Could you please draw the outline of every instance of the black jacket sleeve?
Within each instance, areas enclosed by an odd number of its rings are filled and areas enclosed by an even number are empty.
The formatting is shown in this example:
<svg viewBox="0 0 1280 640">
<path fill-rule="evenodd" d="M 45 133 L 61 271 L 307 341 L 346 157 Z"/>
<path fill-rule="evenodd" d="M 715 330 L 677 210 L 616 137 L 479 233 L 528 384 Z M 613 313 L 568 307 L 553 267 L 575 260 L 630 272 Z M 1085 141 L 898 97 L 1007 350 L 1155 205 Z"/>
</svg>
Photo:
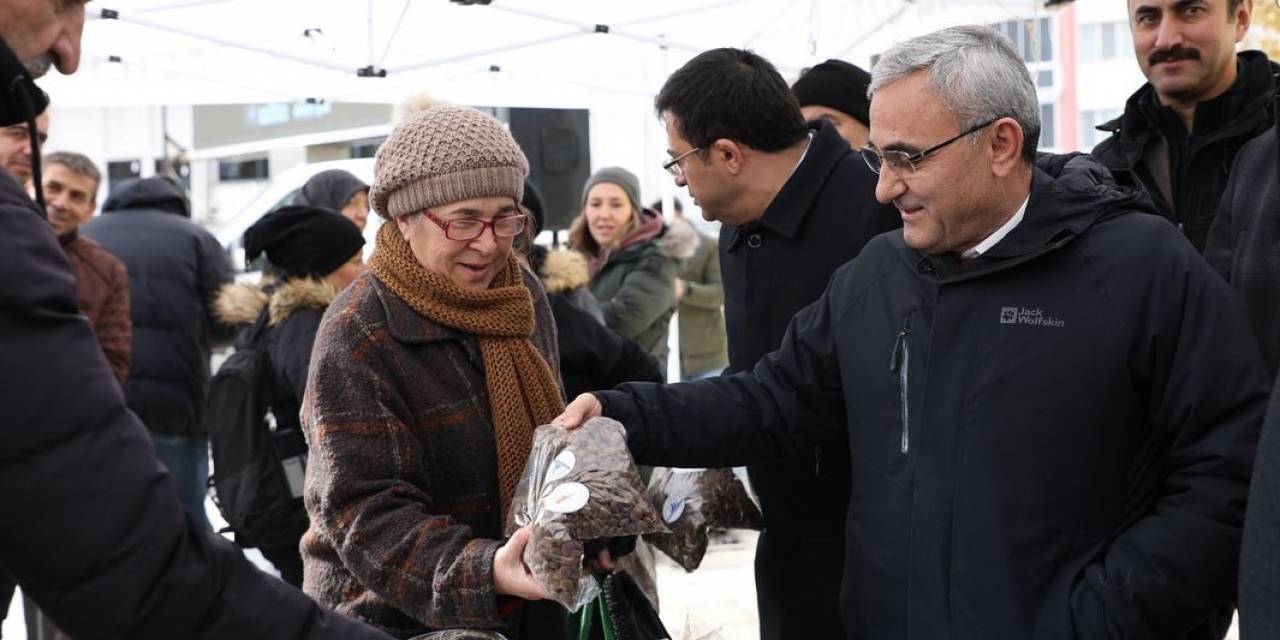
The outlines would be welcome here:
<svg viewBox="0 0 1280 640">
<path fill-rule="evenodd" d="M 1095 563 L 1085 568 L 1070 598 L 1078 638 L 1181 637 L 1193 626 L 1230 607 L 1237 579 L 1239 554 L 1246 501 L 1258 435 L 1271 386 L 1257 346 L 1236 297 L 1189 245 L 1177 241 L 1176 231 L 1165 224 L 1151 230 L 1169 236 L 1152 240 L 1151 247 L 1177 247 L 1179 251 L 1152 252 L 1135 258 L 1164 266 L 1149 271 L 1160 276 L 1143 280 L 1109 279 L 1115 301 L 1138 301 L 1142 310 L 1129 325 L 1116 328 L 1128 336 L 1130 364 L 1135 386 L 1147 399 L 1151 450 L 1162 452 L 1139 462 L 1167 467 L 1167 474 L 1146 474 L 1164 480 L 1136 488 L 1125 500 L 1152 503 L 1143 516 L 1116 530 Z"/>
<path fill-rule="evenodd" d="M 297 312 L 280 325 L 275 336 L 276 343 L 271 351 L 272 362 L 277 374 L 277 379 L 284 382 L 288 391 L 300 407 L 304 397 L 311 354 L 322 315 L 321 311 L 308 309 Z"/>
<path fill-rule="evenodd" d="M 21 586 L 62 628 L 75 638 L 342 638 L 381 639 L 386 636 L 319 607 L 295 589 L 254 569 L 232 545 L 194 526 L 178 503 L 172 482 L 155 457 L 145 429 L 127 408 L 120 390 L 86 320 L 76 310 L 72 274 L 48 224 L 9 175 L 0 175 L 0 271 L 6 284 L 0 287 L 0 356 L 5 364 L 0 383 L 0 427 L 5 445 L 0 451 L 0 556 L 0 560 Z"/>
<path fill-rule="evenodd" d="M 586 311 L 576 306 L 563 293 L 548 296 L 556 324 L 560 350 L 560 364 L 567 398 L 572 399 L 581 393 L 610 388 L 626 382 L 662 382 L 665 378 L 656 359 L 635 342 L 608 328 Z"/>
<path fill-rule="evenodd" d="M 222 288 L 234 280 L 233 271 L 229 258 L 214 236 L 201 230 L 196 241 L 199 269 L 198 278 L 199 294 L 204 305 L 204 312 L 211 335 L 211 341 L 216 345 L 226 345 L 232 341 L 237 331 L 238 327 L 223 324 L 218 318 L 214 305 L 217 297 Z"/>
<path fill-rule="evenodd" d="M 838 364 L 835 326 L 839 324 L 838 310 L 832 308 L 831 293 L 841 279 L 839 271 L 823 296 L 792 318 L 779 349 L 765 356 L 752 371 L 687 383 L 665 385 L 634 383 L 596 394 L 603 404 L 605 415 L 618 420 L 627 428 L 629 445 L 639 464 L 684 467 L 721 467 L 746 465 L 790 455 L 801 447 L 827 441 L 844 423 L 845 408 Z M 851 336 L 858 332 L 844 328 Z"/>
</svg>

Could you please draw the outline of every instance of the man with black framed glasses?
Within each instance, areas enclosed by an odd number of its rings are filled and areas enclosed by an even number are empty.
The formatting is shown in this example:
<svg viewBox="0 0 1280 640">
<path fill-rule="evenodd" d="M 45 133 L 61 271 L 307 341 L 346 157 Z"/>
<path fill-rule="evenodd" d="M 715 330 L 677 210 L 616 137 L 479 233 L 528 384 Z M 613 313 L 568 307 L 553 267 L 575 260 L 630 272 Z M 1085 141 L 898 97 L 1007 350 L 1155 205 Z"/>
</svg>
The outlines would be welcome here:
<svg viewBox="0 0 1280 640">
<path fill-rule="evenodd" d="M 1036 156 L 1040 109 L 1031 76 L 1011 42 L 987 27 L 954 27 L 900 43 L 885 53 L 873 70 L 870 145 L 880 173 L 876 197 L 897 206 L 905 229 L 873 238 L 855 260 L 837 270 L 821 297 L 794 317 L 778 349 L 741 374 L 677 385 L 629 385 L 576 398 L 557 420 L 570 427 L 601 413 L 623 422 L 637 463 L 716 468 L 771 459 L 838 437 L 852 456 L 840 602 L 846 637 L 862 640 L 1016 638 L 1167 638 L 1219 640 L 1230 624 L 1245 503 L 1257 435 L 1271 386 L 1239 305 L 1223 282 L 1173 227 L 1152 214 L 1143 191 L 1117 185 L 1105 167 L 1086 155 Z"/>
<path fill-rule="evenodd" d="M 730 373 L 748 370 L 759 358 L 778 347 L 791 316 L 818 298 L 834 270 L 856 256 L 870 238 L 901 226 L 896 211 L 874 200 L 874 178 L 830 121 L 820 119 L 807 126 L 796 98 L 771 63 L 752 52 L 734 49 L 716 49 L 699 54 L 669 78 L 654 103 L 667 128 L 670 158 L 664 165 L 679 186 L 685 186 L 705 218 L 722 222 L 719 246 Z M 849 456 L 842 441 L 816 443 L 781 460 L 762 460 L 747 469 L 762 506 L 766 527 L 757 544 L 756 582 L 762 639 L 835 638 L 841 635 L 837 608 L 844 515 L 849 493 Z"/>
</svg>

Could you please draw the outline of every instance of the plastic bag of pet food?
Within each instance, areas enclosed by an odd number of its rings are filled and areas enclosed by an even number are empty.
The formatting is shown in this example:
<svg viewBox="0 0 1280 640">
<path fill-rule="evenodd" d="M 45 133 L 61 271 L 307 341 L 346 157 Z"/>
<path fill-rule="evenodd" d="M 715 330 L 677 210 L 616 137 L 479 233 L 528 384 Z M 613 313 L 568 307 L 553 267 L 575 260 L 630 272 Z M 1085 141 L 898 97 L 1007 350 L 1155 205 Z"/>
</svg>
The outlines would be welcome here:
<svg viewBox="0 0 1280 640">
<path fill-rule="evenodd" d="M 748 493 L 746 487 L 732 469 L 696 469 L 656 468 L 649 482 L 649 497 L 670 531 L 646 534 L 644 539 L 668 556 L 689 573 L 697 569 L 706 553 L 709 529 L 747 529 L 760 530 L 763 525 L 761 512 Z"/>
<path fill-rule="evenodd" d="M 516 487 L 506 528 L 508 535 L 521 526 L 533 525 L 523 558 L 535 577 L 553 599 L 573 612 L 599 594 L 599 585 L 584 564 L 587 549 L 625 547 L 625 537 L 667 531 L 649 499 L 647 491 L 626 445 L 625 431 L 620 423 L 606 418 L 594 418 L 572 432 L 554 424 L 537 428 L 523 477 Z"/>
</svg>

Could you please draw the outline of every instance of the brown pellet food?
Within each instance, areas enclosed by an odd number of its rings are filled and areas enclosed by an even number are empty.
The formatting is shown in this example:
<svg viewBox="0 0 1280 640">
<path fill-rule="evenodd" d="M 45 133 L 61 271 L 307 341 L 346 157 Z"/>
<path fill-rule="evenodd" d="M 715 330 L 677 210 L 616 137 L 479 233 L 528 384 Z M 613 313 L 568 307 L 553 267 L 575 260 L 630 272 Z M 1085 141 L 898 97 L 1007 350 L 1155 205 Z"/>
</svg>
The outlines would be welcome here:
<svg viewBox="0 0 1280 640">
<path fill-rule="evenodd" d="M 732 469 L 682 469 L 656 468 L 649 482 L 649 497 L 671 532 L 646 533 L 645 540 L 668 556 L 688 572 L 694 571 L 701 563 L 707 549 L 709 529 L 747 529 L 760 530 L 763 525 L 761 512 Z"/>
<path fill-rule="evenodd" d="M 533 445 L 522 479 L 517 485 L 505 527 L 508 535 L 523 525 L 533 525 L 524 560 L 537 580 L 546 588 L 552 598 L 573 612 L 596 595 L 600 587 L 584 566 L 584 542 L 667 531 L 649 499 L 646 487 L 627 448 L 624 428 L 619 422 L 596 417 L 572 432 L 556 425 L 541 426 L 535 431 Z"/>
</svg>

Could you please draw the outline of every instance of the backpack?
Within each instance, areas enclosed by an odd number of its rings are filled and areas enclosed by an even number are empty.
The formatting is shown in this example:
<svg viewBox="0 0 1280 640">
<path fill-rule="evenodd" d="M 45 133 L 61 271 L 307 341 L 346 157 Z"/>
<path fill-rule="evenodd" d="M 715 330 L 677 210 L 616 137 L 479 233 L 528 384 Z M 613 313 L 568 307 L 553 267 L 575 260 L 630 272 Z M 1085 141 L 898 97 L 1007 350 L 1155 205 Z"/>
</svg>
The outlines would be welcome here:
<svg viewBox="0 0 1280 640">
<path fill-rule="evenodd" d="M 305 467 L 306 445 L 301 433 L 294 429 L 278 431 L 270 407 L 274 384 L 274 374 L 267 346 L 267 313 L 265 309 L 253 326 L 249 328 L 248 340 L 225 360 L 211 380 L 203 419 L 209 435 L 214 470 L 209 480 L 214 502 L 229 526 L 220 532 L 233 531 L 236 543 L 243 547 L 263 547 L 296 546 L 308 523 L 301 496 Z"/>
</svg>

